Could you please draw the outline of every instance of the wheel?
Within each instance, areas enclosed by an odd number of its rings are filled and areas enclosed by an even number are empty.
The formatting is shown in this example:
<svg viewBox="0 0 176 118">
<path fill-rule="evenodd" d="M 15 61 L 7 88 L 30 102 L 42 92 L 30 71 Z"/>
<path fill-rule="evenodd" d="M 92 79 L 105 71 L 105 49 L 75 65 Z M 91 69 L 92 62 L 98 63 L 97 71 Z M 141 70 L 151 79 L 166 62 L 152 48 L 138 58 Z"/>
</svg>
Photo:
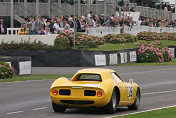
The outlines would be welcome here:
<svg viewBox="0 0 176 118">
<path fill-rule="evenodd" d="M 112 114 L 116 112 L 117 104 L 117 93 L 115 89 L 114 89 L 112 94 L 110 102 L 108 104 L 105 109 L 107 113 L 108 113 Z"/>
<path fill-rule="evenodd" d="M 55 102 L 52 102 L 52 106 L 54 111 L 57 112 L 64 112 L 66 109 L 66 107 L 62 106 L 59 105 L 54 103 Z"/>
<path fill-rule="evenodd" d="M 132 106 L 128 106 L 128 109 L 133 110 L 137 110 L 139 108 L 140 100 L 140 89 L 138 87 L 137 91 L 134 103 Z"/>
</svg>

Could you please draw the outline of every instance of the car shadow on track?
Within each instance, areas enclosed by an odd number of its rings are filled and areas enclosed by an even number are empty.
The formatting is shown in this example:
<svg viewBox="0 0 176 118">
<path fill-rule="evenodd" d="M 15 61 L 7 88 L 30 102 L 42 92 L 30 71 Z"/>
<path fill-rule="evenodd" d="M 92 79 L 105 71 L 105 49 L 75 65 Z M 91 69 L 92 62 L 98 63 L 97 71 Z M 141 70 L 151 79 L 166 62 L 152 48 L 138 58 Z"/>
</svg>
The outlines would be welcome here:
<svg viewBox="0 0 176 118">
<path fill-rule="evenodd" d="M 102 108 L 96 109 L 81 109 L 69 108 L 64 112 L 62 113 L 65 114 L 88 114 L 86 115 L 90 114 L 91 116 L 91 114 L 93 115 L 97 114 L 95 115 L 105 115 L 109 114 L 107 113 L 106 112 L 103 108 L 101 109 Z M 115 114 L 121 113 L 120 114 L 126 113 L 124 112 L 128 112 L 131 111 L 127 109 L 129 108 L 124 107 L 122 108 L 117 108 L 117 112 L 116 110 Z"/>
</svg>

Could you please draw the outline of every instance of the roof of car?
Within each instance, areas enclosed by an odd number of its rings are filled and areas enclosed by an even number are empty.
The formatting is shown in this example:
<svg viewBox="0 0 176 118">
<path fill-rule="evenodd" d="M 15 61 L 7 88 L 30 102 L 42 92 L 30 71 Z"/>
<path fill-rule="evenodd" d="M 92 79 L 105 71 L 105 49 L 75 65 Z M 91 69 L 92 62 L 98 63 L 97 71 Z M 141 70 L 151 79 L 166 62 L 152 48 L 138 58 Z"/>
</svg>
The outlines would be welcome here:
<svg viewBox="0 0 176 118">
<path fill-rule="evenodd" d="M 89 68 L 87 69 L 82 69 L 77 72 L 78 73 L 95 73 L 100 74 L 101 73 L 105 73 L 110 72 L 108 73 L 115 72 L 115 71 L 110 69 L 96 68 Z"/>
</svg>

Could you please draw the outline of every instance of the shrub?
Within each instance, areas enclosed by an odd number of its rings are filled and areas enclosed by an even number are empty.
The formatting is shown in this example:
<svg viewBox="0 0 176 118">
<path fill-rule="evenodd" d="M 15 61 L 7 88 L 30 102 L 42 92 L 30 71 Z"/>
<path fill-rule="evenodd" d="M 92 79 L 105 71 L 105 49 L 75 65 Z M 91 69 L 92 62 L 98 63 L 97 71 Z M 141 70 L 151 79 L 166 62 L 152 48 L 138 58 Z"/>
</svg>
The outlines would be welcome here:
<svg viewBox="0 0 176 118">
<path fill-rule="evenodd" d="M 104 36 L 103 39 L 108 43 L 121 43 L 132 42 L 136 42 L 137 40 L 135 36 L 130 34 L 125 33 L 123 34 L 116 34 L 118 35 L 113 34 L 109 34 Z"/>
<path fill-rule="evenodd" d="M 12 78 L 13 74 L 14 76 L 14 71 L 13 67 L 10 67 L 9 64 L 8 64 L 4 62 L 0 62 L 0 79 Z"/>
<path fill-rule="evenodd" d="M 152 41 L 157 40 L 176 40 L 176 34 L 174 33 L 169 33 L 165 32 L 163 33 L 149 32 L 140 32 L 139 34 L 138 32 L 137 39 L 140 40 Z"/>
<path fill-rule="evenodd" d="M 137 47 L 138 49 L 137 56 L 138 54 L 138 62 L 143 62 L 141 63 L 148 62 L 166 62 L 171 60 L 172 56 L 171 57 L 171 53 L 168 48 L 169 47 L 166 47 L 159 42 L 153 42 L 151 43 L 138 43 Z"/>
<path fill-rule="evenodd" d="M 76 34 L 76 38 L 75 43 L 76 46 L 85 46 L 89 48 L 95 48 L 99 46 L 97 45 L 103 45 L 105 43 L 104 39 L 100 38 L 101 37 L 94 36 L 83 34 Z"/>
<path fill-rule="evenodd" d="M 67 30 L 62 30 L 64 31 L 60 31 L 58 36 L 57 36 L 55 40 L 54 45 L 57 49 L 61 49 L 68 48 L 73 46 L 73 31 Z"/>
<path fill-rule="evenodd" d="M 45 49 L 50 49 L 53 47 L 51 46 L 46 46 L 48 45 L 41 43 L 43 42 L 38 41 L 40 42 L 33 41 L 35 42 L 31 43 L 30 44 L 29 40 L 27 41 L 21 41 L 20 43 L 14 42 L 13 41 L 10 43 L 6 43 L 2 42 L 0 45 L 0 49 L 14 49 L 27 50 L 25 49 L 30 50 Z"/>
</svg>

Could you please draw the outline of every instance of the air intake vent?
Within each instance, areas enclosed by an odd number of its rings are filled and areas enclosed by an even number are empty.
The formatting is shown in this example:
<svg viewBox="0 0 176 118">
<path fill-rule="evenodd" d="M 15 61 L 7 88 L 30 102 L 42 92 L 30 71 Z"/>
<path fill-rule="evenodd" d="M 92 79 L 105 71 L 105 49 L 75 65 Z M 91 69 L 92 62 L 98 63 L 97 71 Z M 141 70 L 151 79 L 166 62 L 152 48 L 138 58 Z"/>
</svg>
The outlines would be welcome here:
<svg viewBox="0 0 176 118">
<path fill-rule="evenodd" d="M 85 90 L 84 92 L 84 96 L 95 96 L 96 95 L 96 91 L 94 90 Z"/>
<path fill-rule="evenodd" d="M 70 89 L 60 89 L 59 92 L 60 95 L 70 95 Z"/>
<path fill-rule="evenodd" d="M 63 103 L 74 104 L 82 105 L 87 104 L 93 104 L 95 102 L 93 101 L 85 101 L 71 100 L 59 100 Z"/>
</svg>

